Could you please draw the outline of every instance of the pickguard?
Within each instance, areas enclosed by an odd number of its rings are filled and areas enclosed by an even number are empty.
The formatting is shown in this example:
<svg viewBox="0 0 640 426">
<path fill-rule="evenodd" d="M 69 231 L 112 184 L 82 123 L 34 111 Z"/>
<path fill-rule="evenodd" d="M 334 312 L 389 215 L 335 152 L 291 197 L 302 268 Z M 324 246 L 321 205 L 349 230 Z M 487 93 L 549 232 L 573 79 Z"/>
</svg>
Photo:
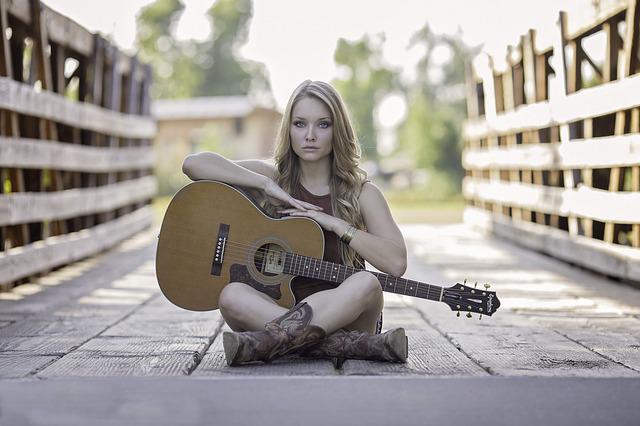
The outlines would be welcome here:
<svg viewBox="0 0 640 426">
<path fill-rule="evenodd" d="M 245 265 L 239 264 L 232 264 L 230 268 L 230 282 L 241 282 L 249 285 L 255 289 L 265 294 L 274 299 L 280 299 L 282 296 L 279 285 L 265 285 L 254 279 L 248 271 Z"/>
</svg>

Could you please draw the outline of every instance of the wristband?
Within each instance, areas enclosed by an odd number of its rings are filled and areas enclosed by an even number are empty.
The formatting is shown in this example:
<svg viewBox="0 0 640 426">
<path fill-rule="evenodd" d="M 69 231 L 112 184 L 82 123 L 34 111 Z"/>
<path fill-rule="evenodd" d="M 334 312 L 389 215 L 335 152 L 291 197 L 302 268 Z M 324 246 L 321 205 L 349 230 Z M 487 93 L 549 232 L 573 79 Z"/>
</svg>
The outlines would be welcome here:
<svg viewBox="0 0 640 426">
<path fill-rule="evenodd" d="M 340 238 L 341 241 L 348 245 L 351 241 L 357 230 L 356 226 L 350 225 L 349 227 Z"/>
</svg>

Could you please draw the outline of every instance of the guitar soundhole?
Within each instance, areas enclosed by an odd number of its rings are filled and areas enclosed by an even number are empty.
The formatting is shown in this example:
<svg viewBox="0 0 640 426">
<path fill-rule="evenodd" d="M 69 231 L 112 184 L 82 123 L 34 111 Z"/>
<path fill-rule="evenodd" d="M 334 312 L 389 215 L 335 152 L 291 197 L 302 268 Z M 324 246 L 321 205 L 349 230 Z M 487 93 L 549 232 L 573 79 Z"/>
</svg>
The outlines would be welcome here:
<svg viewBox="0 0 640 426">
<path fill-rule="evenodd" d="M 268 277 L 276 276 L 283 273 L 285 258 L 285 250 L 280 245 L 273 243 L 269 243 L 261 246 L 257 249 L 254 255 L 254 265 L 259 272 Z"/>
</svg>

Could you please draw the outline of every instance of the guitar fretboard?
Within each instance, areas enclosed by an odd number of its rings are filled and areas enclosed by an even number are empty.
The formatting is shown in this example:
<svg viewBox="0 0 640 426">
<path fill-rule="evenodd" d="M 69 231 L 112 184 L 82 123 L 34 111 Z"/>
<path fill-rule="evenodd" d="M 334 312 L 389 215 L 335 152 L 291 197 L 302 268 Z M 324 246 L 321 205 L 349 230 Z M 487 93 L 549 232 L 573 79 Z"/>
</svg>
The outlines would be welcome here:
<svg viewBox="0 0 640 426">
<path fill-rule="evenodd" d="M 285 255 L 284 273 L 291 275 L 301 276 L 339 283 L 343 282 L 350 276 L 358 272 L 367 270 L 362 269 L 287 252 Z M 377 277 L 384 291 L 437 301 L 442 301 L 443 287 L 438 286 L 394 276 L 378 272 L 368 271 Z"/>
</svg>

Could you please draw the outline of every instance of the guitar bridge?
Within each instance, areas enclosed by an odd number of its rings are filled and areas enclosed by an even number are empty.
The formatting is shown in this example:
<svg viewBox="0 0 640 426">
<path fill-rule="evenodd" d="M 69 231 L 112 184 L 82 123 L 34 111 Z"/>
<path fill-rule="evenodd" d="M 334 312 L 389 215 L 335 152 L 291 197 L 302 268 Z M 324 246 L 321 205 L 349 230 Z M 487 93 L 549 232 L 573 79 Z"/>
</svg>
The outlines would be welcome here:
<svg viewBox="0 0 640 426">
<path fill-rule="evenodd" d="M 226 224 L 220 224 L 217 240 L 215 248 L 214 253 L 211 271 L 211 275 L 220 276 L 222 269 L 222 265 L 224 258 L 224 253 L 229 232 L 230 225 Z"/>
</svg>

